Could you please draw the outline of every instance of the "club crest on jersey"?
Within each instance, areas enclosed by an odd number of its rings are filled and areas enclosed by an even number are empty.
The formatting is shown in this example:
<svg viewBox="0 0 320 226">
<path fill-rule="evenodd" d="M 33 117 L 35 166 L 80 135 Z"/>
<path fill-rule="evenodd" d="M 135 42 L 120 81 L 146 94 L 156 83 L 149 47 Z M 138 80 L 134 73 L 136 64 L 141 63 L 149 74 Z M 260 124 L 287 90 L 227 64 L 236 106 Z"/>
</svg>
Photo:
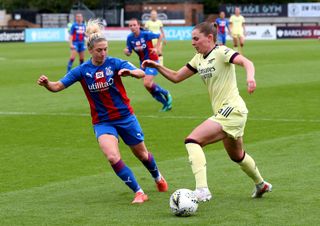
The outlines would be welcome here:
<svg viewBox="0 0 320 226">
<path fill-rule="evenodd" d="M 104 73 L 101 71 L 97 72 L 95 74 L 96 79 L 103 78 L 104 77 Z"/>
<path fill-rule="evenodd" d="M 105 68 L 106 72 L 107 77 L 108 76 L 112 76 L 114 73 L 111 69 L 110 65 L 109 67 L 107 67 Z"/>
</svg>

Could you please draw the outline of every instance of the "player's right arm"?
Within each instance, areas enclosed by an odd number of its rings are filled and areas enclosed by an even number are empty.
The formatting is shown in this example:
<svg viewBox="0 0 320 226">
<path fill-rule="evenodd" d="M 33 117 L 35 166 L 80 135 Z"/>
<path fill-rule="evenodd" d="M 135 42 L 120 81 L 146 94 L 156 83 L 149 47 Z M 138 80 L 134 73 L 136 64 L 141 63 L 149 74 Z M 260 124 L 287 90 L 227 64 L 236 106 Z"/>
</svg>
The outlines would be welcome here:
<svg viewBox="0 0 320 226">
<path fill-rule="evenodd" d="M 81 80 L 82 76 L 81 75 L 81 66 L 78 66 L 66 74 L 63 78 L 58 81 L 54 82 L 50 81 L 47 76 L 43 75 L 40 76 L 37 82 L 40 86 L 44 86 L 47 89 L 52 92 L 58 92 L 68 87 L 76 82 Z"/>
<path fill-rule="evenodd" d="M 126 44 L 127 44 L 126 48 L 124 49 L 124 53 L 126 56 L 130 56 L 132 52 L 132 47 L 128 36 L 127 40 Z"/>
<path fill-rule="evenodd" d="M 73 35 L 72 35 L 74 31 L 74 25 L 72 25 L 70 29 L 69 38 L 69 45 L 71 49 L 74 49 L 75 48 L 73 44 Z"/>
<path fill-rule="evenodd" d="M 241 18 L 243 18 L 242 25 L 243 31 L 243 35 L 246 36 L 246 32 L 245 21 L 244 17 Z"/>
<path fill-rule="evenodd" d="M 65 87 L 61 81 L 57 81 L 55 82 L 49 81 L 49 80 L 46 75 L 41 75 L 38 80 L 38 82 L 37 80 L 38 85 L 43 86 L 48 90 L 52 92 L 58 92 L 64 89 L 65 89 Z"/>
<path fill-rule="evenodd" d="M 229 20 L 229 29 L 231 36 L 233 32 L 233 15 L 232 15 Z"/>
<path fill-rule="evenodd" d="M 186 66 L 185 66 L 181 68 L 177 71 L 172 70 L 154 61 L 150 60 L 145 60 L 144 62 L 143 60 L 142 66 L 143 68 L 150 67 L 155 68 L 166 78 L 174 83 L 178 83 L 190 77 L 196 73 L 190 69 Z"/>
</svg>

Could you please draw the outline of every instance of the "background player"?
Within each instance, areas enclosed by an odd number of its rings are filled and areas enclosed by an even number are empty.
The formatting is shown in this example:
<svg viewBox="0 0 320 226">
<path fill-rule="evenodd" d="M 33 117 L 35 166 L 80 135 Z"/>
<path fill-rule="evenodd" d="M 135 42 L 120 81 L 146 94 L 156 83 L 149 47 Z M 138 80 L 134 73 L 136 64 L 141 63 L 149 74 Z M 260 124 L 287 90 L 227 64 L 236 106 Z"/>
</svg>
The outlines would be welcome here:
<svg viewBox="0 0 320 226">
<path fill-rule="evenodd" d="M 68 73 L 71 69 L 77 53 L 79 54 L 79 60 L 81 65 L 84 61 L 85 45 L 85 32 L 86 28 L 85 24 L 83 20 L 83 17 L 81 13 L 77 13 L 75 19 L 75 21 L 72 25 L 70 29 L 69 41 L 71 53 L 69 61 L 67 67 L 67 71 Z"/>
<path fill-rule="evenodd" d="M 163 41 L 164 46 L 167 43 L 165 38 L 165 34 L 163 29 L 163 25 L 162 21 L 158 19 L 158 15 L 156 10 L 152 10 L 150 13 L 150 18 L 145 24 L 145 28 L 150 31 L 157 34 L 161 34 L 162 35 L 162 42 L 161 41 L 160 44 L 158 54 L 159 58 L 159 62 L 163 65 L 163 47 L 162 43 Z M 157 45 L 158 39 L 153 39 L 152 41 L 154 46 L 156 46 Z"/>
<path fill-rule="evenodd" d="M 235 9 L 235 14 L 230 17 L 230 25 L 233 41 L 234 49 L 237 50 L 238 48 L 238 40 L 240 44 L 239 52 L 242 53 L 245 39 L 245 20 L 243 16 L 241 15 L 240 14 L 240 9 L 241 8 L 237 7 Z"/>
<path fill-rule="evenodd" d="M 128 187 L 135 193 L 135 197 L 132 203 L 142 203 L 149 198 L 143 191 L 137 182 L 133 173 L 124 163 L 121 159 L 118 143 L 119 135 L 123 140 L 131 149 L 134 154 L 144 165 L 149 171 L 156 182 L 157 187 L 160 192 L 165 192 L 168 188 L 167 183 L 161 175 L 152 154 L 148 151 L 144 143 L 144 136 L 141 128 L 134 114 L 125 90 L 121 80 L 121 76 L 131 76 L 137 78 L 144 78 L 144 72 L 126 61 L 120 59 L 107 56 L 107 52 L 108 44 L 105 36 L 101 33 L 102 27 L 97 20 L 90 20 L 87 29 L 88 41 L 87 46 L 92 58 L 83 64 L 75 68 L 68 73 L 60 80 L 56 82 L 49 81 L 47 77 L 43 75 L 38 79 L 38 84 L 53 92 L 57 92 L 63 90 L 79 80 L 86 95 L 91 109 L 91 113 L 94 131 L 100 147 L 110 163 L 115 172 Z"/>
<path fill-rule="evenodd" d="M 134 18 L 129 21 L 129 27 L 132 33 L 128 35 L 127 40 L 127 46 L 124 50 L 124 52 L 127 56 L 131 55 L 132 51 L 135 51 L 139 57 L 140 61 L 140 64 L 145 60 L 149 59 L 158 62 L 158 57 L 157 52 L 159 48 L 161 42 L 161 38 L 162 38 L 160 34 L 156 34 L 149 31 L 142 30 L 139 23 L 137 19 Z M 167 111 L 171 110 L 172 106 L 172 98 L 169 92 L 154 82 L 154 78 L 158 73 L 157 69 L 151 68 L 144 68 L 146 76 L 144 78 L 144 86 L 156 100 L 160 102 L 163 106 L 161 111 Z M 152 42 L 153 38 L 154 39 L 158 39 L 157 44 L 155 49 Z"/>
<path fill-rule="evenodd" d="M 193 130 L 185 140 L 185 144 L 189 155 L 189 158 L 196 182 L 196 188 L 195 193 L 200 201 L 206 201 L 211 199 L 212 195 L 208 188 L 206 173 L 206 159 L 202 147 L 215 142 L 222 141 L 229 156 L 234 162 L 238 163 L 240 167 L 254 182 L 256 186 L 252 197 L 257 198 L 261 197 L 266 192 L 271 191 L 272 185 L 264 181 L 259 172 L 254 160 L 244 151 L 242 138 L 247 117 L 248 111 L 244 102 L 239 93 L 236 82 L 236 77 L 234 63 L 244 67 L 246 71 L 247 77 L 248 93 L 253 93 L 256 87 L 256 83 L 254 77 L 254 66 L 252 62 L 238 53 L 224 46 L 218 46 L 215 42 L 217 33 L 217 29 L 210 23 L 204 22 L 195 26 L 192 32 L 192 44 L 198 53 L 192 59 L 187 65 L 176 71 L 167 68 L 153 61 L 148 60 L 143 62 L 142 67 L 154 67 L 169 80 L 175 83 L 180 82 L 198 73 L 207 87 L 212 105 L 213 115 Z"/>
<path fill-rule="evenodd" d="M 218 26 L 217 43 L 221 45 L 225 45 L 226 43 L 226 38 L 227 34 L 226 29 L 228 29 L 228 33 L 230 33 L 229 25 L 229 21 L 225 18 L 225 14 L 222 10 L 219 14 L 219 17 L 217 18 L 215 22 Z"/>
</svg>

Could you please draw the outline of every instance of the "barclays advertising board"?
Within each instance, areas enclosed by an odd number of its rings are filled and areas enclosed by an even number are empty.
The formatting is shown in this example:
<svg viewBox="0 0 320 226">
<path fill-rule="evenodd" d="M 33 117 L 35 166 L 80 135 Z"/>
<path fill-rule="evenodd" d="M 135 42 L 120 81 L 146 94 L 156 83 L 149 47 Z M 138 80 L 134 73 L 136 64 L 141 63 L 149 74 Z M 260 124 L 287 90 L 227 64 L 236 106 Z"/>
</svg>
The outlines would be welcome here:
<svg viewBox="0 0 320 226">
<path fill-rule="evenodd" d="M 191 35 L 193 27 L 191 26 L 188 26 L 184 27 L 164 27 L 165 36 L 167 40 L 191 40 Z"/>
<path fill-rule="evenodd" d="M 30 29 L 26 29 L 25 32 L 25 41 L 28 42 L 64 42 L 68 40 L 68 32 L 66 28 L 32 28 Z"/>
</svg>

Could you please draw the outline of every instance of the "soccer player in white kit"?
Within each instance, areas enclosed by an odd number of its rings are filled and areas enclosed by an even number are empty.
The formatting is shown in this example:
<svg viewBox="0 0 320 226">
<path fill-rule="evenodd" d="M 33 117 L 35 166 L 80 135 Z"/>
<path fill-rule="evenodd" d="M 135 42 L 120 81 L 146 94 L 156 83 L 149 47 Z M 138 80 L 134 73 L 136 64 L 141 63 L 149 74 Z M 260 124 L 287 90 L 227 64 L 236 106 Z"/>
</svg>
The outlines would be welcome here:
<svg viewBox="0 0 320 226">
<path fill-rule="evenodd" d="M 238 49 L 241 54 L 243 50 L 245 38 L 245 19 L 240 13 L 240 9 L 241 8 L 237 7 L 235 9 L 235 14 L 231 16 L 229 20 L 230 24 L 231 33 L 233 40 L 234 49 L 236 50 Z M 240 45 L 240 46 L 239 50 L 238 48 L 238 41 Z"/>
<path fill-rule="evenodd" d="M 150 13 L 150 19 L 147 21 L 146 22 L 144 27 L 148 30 L 154 33 L 163 35 L 162 36 L 162 40 L 159 47 L 158 53 L 160 64 L 164 65 L 163 64 L 163 46 L 162 44 L 166 45 L 167 42 L 165 38 L 165 34 L 163 29 L 163 25 L 162 21 L 158 19 L 158 15 L 156 10 L 152 10 Z M 153 43 L 155 47 L 158 41 L 158 39 L 153 39 Z"/>
<path fill-rule="evenodd" d="M 185 140 L 185 145 L 189 155 L 189 159 L 196 182 L 196 188 L 195 192 L 199 201 L 207 201 L 211 199 L 212 195 L 208 187 L 206 171 L 206 159 L 202 147 L 215 142 L 222 141 L 225 149 L 232 160 L 237 163 L 240 167 L 253 181 L 255 185 L 255 189 L 252 195 L 253 198 L 260 198 L 265 193 L 271 191 L 272 185 L 263 179 L 252 157 L 244 151 L 242 139 L 248 112 L 245 103 L 239 94 L 236 81 L 235 64 L 245 67 L 247 78 L 247 90 L 251 95 L 256 88 L 256 83 L 254 78 L 255 70 L 252 62 L 237 52 L 225 46 L 216 45 L 217 27 L 207 22 L 203 22 L 195 26 L 192 32 L 192 44 L 198 53 L 184 66 L 177 71 L 172 70 L 163 66 L 156 62 L 148 60 L 144 61 L 142 67 L 155 67 L 165 77 L 172 82 L 177 83 L 186 79 L 197 73 L 207 87 L 214 114 L 197 127 L 189 134 Z"/>
</svg>

